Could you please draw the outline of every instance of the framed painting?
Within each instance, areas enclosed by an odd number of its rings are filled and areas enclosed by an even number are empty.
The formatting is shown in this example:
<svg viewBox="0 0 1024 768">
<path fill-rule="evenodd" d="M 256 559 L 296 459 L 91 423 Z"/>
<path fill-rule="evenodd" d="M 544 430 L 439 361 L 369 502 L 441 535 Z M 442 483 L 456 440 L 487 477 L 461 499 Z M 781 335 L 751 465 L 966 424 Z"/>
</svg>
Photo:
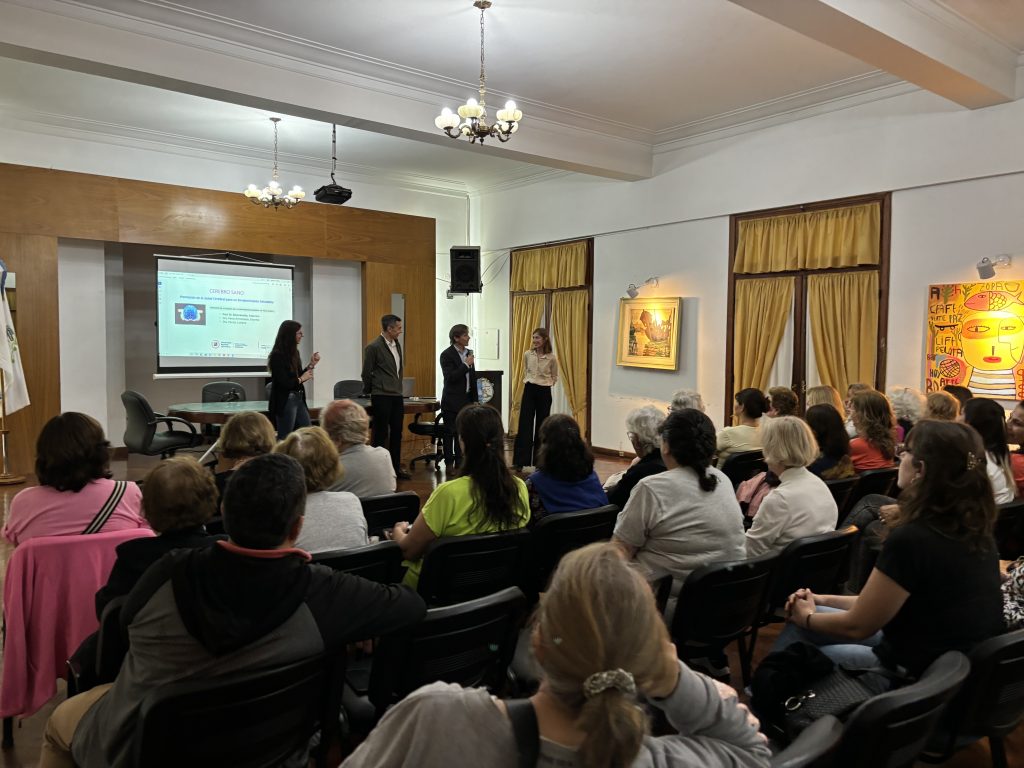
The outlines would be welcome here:
<svg viewBox="0 0 1024 768">
<path fill-rule="evenodd" d="M 681 297 L 653 298 L 620 299 L 616 365 L 663 370 L 677 370 L 679 349 Z"/>
</svg>

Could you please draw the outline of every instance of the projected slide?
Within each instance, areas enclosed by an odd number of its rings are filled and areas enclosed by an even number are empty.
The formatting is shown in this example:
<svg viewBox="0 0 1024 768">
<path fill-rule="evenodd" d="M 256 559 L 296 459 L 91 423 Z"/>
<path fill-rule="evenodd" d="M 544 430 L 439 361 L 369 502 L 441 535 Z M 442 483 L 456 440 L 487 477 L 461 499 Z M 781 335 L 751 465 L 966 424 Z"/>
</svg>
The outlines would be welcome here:
<svg viewBox="0 0 1024 768">
<path fill-rule="evenodd" d="M 158 373 L 243 372 L 266 371 L 266 359 L 273 345 L 280 322 L 292 318 L 293 279 L 291 266 L 229 261 L 157 256 L 157 276 Z"/>
</svg>

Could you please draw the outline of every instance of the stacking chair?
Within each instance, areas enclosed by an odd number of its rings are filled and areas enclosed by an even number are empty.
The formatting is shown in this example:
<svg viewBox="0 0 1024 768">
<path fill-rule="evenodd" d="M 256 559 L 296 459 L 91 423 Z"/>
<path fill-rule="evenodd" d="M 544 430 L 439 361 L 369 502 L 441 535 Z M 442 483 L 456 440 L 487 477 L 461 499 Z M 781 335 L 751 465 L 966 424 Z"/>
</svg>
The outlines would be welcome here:
<svg viewBox="0 0 1024 768">
<path fill-rule="evenodd" d="M 735 453 L 727 457 L 720 469 L 730 480 L 735 488 L 741 483 L 753 477 L 759 473 L 767 470 L 767 466 L 764 461 L 762 450 L 753 450 Z"/>
<path fill-rule="evenodd" d="M 413 522 L 419 513 L 420 501 L 419 495 L 412 491 L 403 491 L 394 493 L 362 498 L 360 500 L 368 528 L 368 536 L 382 536 L 385 529 L 391 528 L 399 521 Z"/>
<path fill-rule="evenodd" d="M 404 574 L 402 551 L 396 541 L 384 541 L 379 543 L 357 548 L 316 553 L 312 557 L 312 562 L 330 567 L 334 570 L 353 574 L 383 584 L 393 584 L 401 581 Z"/>
<path fill-rule="evenodd" d="M 957 749 L 983 738 L 988 738 L 993 768 L 1007 768 L 1007 760 L 1002 738 L 1016 729 L 1024 716 L 1024 630 L 1018 630 L 981 642 L 969 654 L 971 667 L 969 675 L 963 686 L 946 708 L 936 733 L 929 742 L 926 753 L 920 758 L 927 762 L 941 763 L 947 761 Z"/>
<path fill-rule="evenodd" d="M 871 494 L 892 495 L 898 473 L 898 468 L 893 467 L 865 471 L 860 473 L 857 483 L 848 496 L 844 510 L 840 508 L 839 517 L 840 522 L 845 519 L 856 503 L 866 496 Z"/>
<path fill-rule="evenodd" d="M 841 741 L 843 733 L 843 724 L 834 716 L 826 715 L 813 723 L 798 735 L 796 739 L 783 750 L 772 757 L 770 761 L 771 768 L 827 768 L 832 765 L 832 756 Z"/>
<path fill-rule="evenodd" d="M 334 384 L 333 393 L 334 399 L 346 399 L 359 397 L 363 392 L 363 384 L 362 380 L 339 380 Z"/>
<path fill-rule="evenodd" d="M 762 625 L 782 618 L 776 617 L 775 612 L 784 606 L 788 596 L 800 588 L 806 587 L 818 594 L 835 594 L 845 580 L 850 551 L 858 532 L 856 525 L 848 528 L 799 538 L 789 543 L 779 554 L 769 594 L 768 611 Z"/>
<path fill-rule="evenodd" d="M 154 412 L 145 397 L 139 393 L 131 390 L 125 390 L 120 397 L 126 410 L 126 427 L 123 438 L 129 452 L 151 456 L 158 455 L 164 458 L 171 456 L 178 450 L 198 446 L 203 440 L 193 424 L 183 419 Z M 167 425 L 167 430 L 163 432 L 156 432 L 159 424 Z M 187 429 L 174 429 L 175 424 L 182 425 Z"/>
<path fill-rule="evenodd" d="M 548 515 L 542 518 L 533 528 L 531 563 L 534 579 L 531 588 L 534 593 L 543 591 L 562 557 L 569 552 L 594 542 L 609 540 L 613 533 L 619 510 L 615 505 L 607 505 L 600 508 Z"/>
<path fill-rule="evenodd" d="M 994 532 L 1000 558 L 1004 560 L 1014 560 L 1024 554 L 1024 499 L 1018 499 L 999 506 Z"/>
<path fill-rule="evenodd" d="M 418 592 L 430 606 L 447 605 L 470 600 L 514 586 L 519 587 L 527 578 L 528 551 L 531 535 L 527 528 L 499 533 L 439 538 L 430 544 L 424 555 L 418 583 Z"/>
<path fill-rule="evenodd" d="M 199 680 L 189 680 L 160 686 L 149 692 L 143 700 L 139 711 L 133 745 L 134 756 L 132 764 L 149 768 L 216 768 L 229 765 L 235 768 L 271 768 L 306 750 L 314 734 L 321 734 L 315 756 L 318 767 L 326 766 L 326 753 L 336 734 L 344 674 L 343 659 L 318 656 L 282 666 Z"/>
<path fill-rule="evenodd" d="M 847 503 L 859 480 L 859 476 L 855 476 L 848 478 L 844 478 L 824 481 L 826 485 L 829 489 L 836 503 L 839 514 L 837 522 L 837 526 L 842 523 L 846 513 L 843 511 L 848 509 Z"/>
<path fill-rule="evenodd" d="M 963 684 L 970 670 L 970 662 L 961 652 L 949 651 L 932 663 L 917 682 L 871 698 L 859 706 L 847 720 L 842 739 L 833 763 L 838 768 L 911 768 L 921 753 L 940 718 L 943 708 Z"/>
<path fill-rule="evenodd" d="M 723 647 L 733 640 L 737 641 L 744 685 L 749 684 L 754 643 L 758 624 L 762 617 L 769 592 L 773 570 L 778 558 L 778 553 L 771 553 L 752 559 L 708 564 L 693 571 L 684 582 L 669 631 L 682 658 L 706 655 L 706 651 L 691 651 L 692 645 Z"/>
</svg>

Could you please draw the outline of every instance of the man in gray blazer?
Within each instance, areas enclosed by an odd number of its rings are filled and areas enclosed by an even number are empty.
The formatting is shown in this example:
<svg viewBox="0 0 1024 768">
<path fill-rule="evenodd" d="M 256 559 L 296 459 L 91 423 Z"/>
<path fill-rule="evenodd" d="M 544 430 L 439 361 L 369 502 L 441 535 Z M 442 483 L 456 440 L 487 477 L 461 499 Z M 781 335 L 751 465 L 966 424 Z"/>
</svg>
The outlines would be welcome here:
<svg viewBox="0 0 1024 768">
<path fill-rule="evenodd" d="M 397 479 L 410 479 L 410 475 L 401 468 L 401 446 L 404 418 L 404 401 L 402 387 L 404 367 L 402 348 L 398 341 L 403 329 L 401 318 L 393 314 L 388 314 L 381 317 L 382 333 L 364 348 L 362 375 L 364 395 L 370 397 L 372 416 L 371 442 L 375 446 L 388 446 Z"/>
</svg>

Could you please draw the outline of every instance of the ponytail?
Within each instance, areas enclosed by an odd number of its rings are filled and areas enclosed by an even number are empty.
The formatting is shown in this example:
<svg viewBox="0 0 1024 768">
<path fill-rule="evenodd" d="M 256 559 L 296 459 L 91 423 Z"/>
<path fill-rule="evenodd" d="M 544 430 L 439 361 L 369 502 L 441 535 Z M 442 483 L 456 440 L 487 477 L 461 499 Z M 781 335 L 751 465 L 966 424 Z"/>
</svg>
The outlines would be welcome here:
<svg viewBox="0 0 1024 768">
<path fill-rule="evenodd" d="M 610 688 L 585 700 L 575 725 L 588 735 L 579 748 L 582 765 L 588 768 L 612 768 L 631 765 L 639 752 L 643 738 L 647 731 L 647 720 L 634 695 L 627 694 L 614 688 Z"/>
<path fill-rule="evenodd" d="M 679 466 L 692 468 L 698 477 L 700 488 L 705 492 L 711 492 L 717 487 L 718 478 L 709 471 L 712 457 L 716 449 L 716 438 L 712 422 L 703 412 L 693 409 L 684 409 L 671 412 L 661 427 L 662 438 L 667 445 L 670 454 Z"/>
</svg>

